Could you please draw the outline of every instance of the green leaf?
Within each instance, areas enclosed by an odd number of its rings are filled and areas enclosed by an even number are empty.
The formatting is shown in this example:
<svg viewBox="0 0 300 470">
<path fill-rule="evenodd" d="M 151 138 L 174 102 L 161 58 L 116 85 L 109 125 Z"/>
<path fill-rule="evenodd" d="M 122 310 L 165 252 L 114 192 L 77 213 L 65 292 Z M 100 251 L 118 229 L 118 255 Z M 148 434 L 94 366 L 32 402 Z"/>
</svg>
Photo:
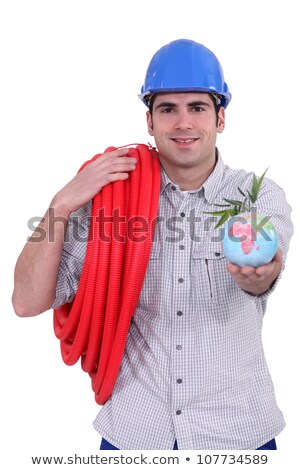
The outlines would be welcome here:
<svg viewBox="0 0 300 470">
<path fill-rule="evenodd" d="M 224 198 L 224 202 L 225 201 L 231 204 L 231 205 L 235 205 L 236 207 L 236 205 L 241 206 L 242 204 L 242 202 L 240 201 L 228 199 Z"/>
<path fill-rule="evenodd" d="M 258 193 L 259 191 L 261 186 L 266 173 L 268 169 L 268 167 L 261 176 L 258 181 Z"/>
<path fill-rule="evenodd" d="M 251 207 L 251 202 L 253 205 L 256 201 L 265 175 L 268 169 L 268 167 L 264 172 L 258 179 L 253 172 L 252 184 L 251 193 L 248 189 L 245 194 L 239 187 L 237 189 L 244 198 L 244 200 L 242 201 L 231 199 L 224 198 L 223 200 L 229 204 L 214 204 L 215 206 L 220 207 L 227 208 L 222 210 L 216 211 L 209 211 L 203 213 L 207 214 L 212 215 L 216 217 L 221 217 L 214 228 L 218 228 L 227 221 L 228 218 L 240 214 L 241 212 L 245 212 L 250 211 Z"/>
<path fill-rule="evenodd" d="M 245 197 L 246 197 L 246 195 L 239 187 L 237 188 L 241 195 Z"/>
<path fill-rule="evenodd" d="M 247 189 L 247 192 L 252 203 L 256 202 L 255 201 L 254 197 L 252 196 L 252 192 L 251 194 Z"/>
<path fill-rule="evenodd" d="M 216 223 L 215 229 L 220 227 L 224 222 L 226 222 L 229 217 L 230 216 L 229 211 L 226 211 L 221 217 L 217 224 Z"/>
<path fill-rule="evenodd" d="M 219 204 L 215 203 L 214 205 L 218 207 L 229 207 L 232 205 L 230 204 Z"/>
<path fill-rule="evenodd" d="M 222 211 L 206 212 L 206 211 L 203 213 L 212 215 L 217 216 L 221 216 L 227 213 L 229 211 L 227 210 L 222 210 Z"/>
<path fill-rule="evenodd" d="M 255 203 L 257 199 L 261 185 L 268 168 L 264 171 L 264 172 L 258 180 L 255 174 L 254 173 L 252 183 L 251 202 L 254 203 Z"/>
</svg>

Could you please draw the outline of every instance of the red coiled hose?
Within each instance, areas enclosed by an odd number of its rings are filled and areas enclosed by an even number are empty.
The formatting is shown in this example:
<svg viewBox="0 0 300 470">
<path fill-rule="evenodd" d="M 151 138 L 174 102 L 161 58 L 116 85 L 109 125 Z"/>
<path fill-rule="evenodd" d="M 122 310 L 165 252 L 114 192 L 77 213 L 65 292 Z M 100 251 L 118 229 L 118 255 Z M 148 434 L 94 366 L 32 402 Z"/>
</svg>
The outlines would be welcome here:
<svg viewBox="0 0 300 470">
<path fill-rule="evenodd" d="M 94 197 L 92 203 L 88 242 L 81 276 L 76 295 L 72 302 L 54 310 L 54 333 L 60 341 L 63 361 L 68 365 L 74 365 L 81 356 L 81 368 L 90 375 L 96 402 L 101 405 L 108 400 L 112 392 L 119 370 L 123 355 L 131 319 L 136 309 L 147 267 L 153 239 L 160 191 L 160 165 L 157 153 L 153 148 L 140 144 L 129 150 L 128 155 L 137 159 L 137 167 L 125 181 L 117 181 L 102 188 L 101 192 Z M 100 209 L 104 210 L 105 217 L 111 217 L 113 222 L 105 225 L 99 223 Z M 138 227 L 138 237 L 134 238 L 134 221 L 142 223 L 146 227 L 144 232 Z M 79 171 L 96 158 L 102 157 L 100 153 L 91 160 L 84 163 Z M 118 210 L 118 221 L 114 217 L 114 210 Z M 106 152 L 117 149 L 110 147 Z M 125 222 L 120 224 L 121 217 Z M 100 233 L 104 227 L 105 233 Z"/>
</svg>

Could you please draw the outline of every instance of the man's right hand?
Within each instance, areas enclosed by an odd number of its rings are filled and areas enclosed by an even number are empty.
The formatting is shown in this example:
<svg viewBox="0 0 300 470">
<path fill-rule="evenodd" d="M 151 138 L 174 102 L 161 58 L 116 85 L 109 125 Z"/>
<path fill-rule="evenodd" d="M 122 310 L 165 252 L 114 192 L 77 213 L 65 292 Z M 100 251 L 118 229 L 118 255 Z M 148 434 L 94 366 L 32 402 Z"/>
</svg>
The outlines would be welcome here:
<svg viewBox="0 0 300 470">
<path fill-rule="evenodd" d="M 59 214 L 68 217 L 72 213 L 90 201 L 95 195 L 99 193 L 104 186 L 112 182 L 119 180 L 126 180 L 131 172 L 136 168 L 137 159 L 128 156 L 129 148 L 122 148 L 110 152 L 106 152 L 87 165 L 68 183 L 55 195 L 50 206 L 59 208 Z"/>
</svg>

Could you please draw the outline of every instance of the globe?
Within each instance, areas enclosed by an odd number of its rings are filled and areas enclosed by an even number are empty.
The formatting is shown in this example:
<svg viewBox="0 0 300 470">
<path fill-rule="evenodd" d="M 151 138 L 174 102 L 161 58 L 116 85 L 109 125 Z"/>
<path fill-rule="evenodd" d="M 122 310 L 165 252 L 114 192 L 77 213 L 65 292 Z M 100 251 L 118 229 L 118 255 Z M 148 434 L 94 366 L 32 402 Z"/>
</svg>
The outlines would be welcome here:
<svg viewBox="0 0 300 470">
<path fill-rule="evenodd" d="M 231 262 L 241 267 L 248 266 L 257 267 L 268 263 L 273 259 L 278 247 L 278 236 L 274 227 L 270 221 L 269 217 L 253 212 L 250 213 L 241 213 L 229 219 L 223 231 L 223 247 L 225 257 Z"/>
</svg>

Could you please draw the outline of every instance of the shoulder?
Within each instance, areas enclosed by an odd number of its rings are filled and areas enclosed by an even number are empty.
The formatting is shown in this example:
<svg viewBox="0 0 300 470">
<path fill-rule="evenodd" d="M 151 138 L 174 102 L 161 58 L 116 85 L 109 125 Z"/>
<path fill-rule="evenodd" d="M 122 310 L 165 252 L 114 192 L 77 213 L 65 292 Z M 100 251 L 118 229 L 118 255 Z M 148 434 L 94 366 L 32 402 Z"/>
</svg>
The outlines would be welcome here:
<svg viewBox="0 0 300 470">
<path fill-rule="evenodd" d="M 251 191 L 252 187 L 253 178 L 259 179 L 261 175 L 259 175 L 254 171 L 249 171 L 242 169 L 235 169 L 231 168 L 227 165 L 224 165 L 224 169 L 223 176 L 221 183 L 221 189 L 226 190 L 230 189 L 235 193 L 241 194 L 239 190 L 240 189 L 244 192 Z M 283 188 L 278 185 L 274 180 L 266 176 L 265 176 L 262 183 L 259 194 L 261 198 L 268 193 L 272 193 L 277 196 L 286 197 Z"/>
</svg>

